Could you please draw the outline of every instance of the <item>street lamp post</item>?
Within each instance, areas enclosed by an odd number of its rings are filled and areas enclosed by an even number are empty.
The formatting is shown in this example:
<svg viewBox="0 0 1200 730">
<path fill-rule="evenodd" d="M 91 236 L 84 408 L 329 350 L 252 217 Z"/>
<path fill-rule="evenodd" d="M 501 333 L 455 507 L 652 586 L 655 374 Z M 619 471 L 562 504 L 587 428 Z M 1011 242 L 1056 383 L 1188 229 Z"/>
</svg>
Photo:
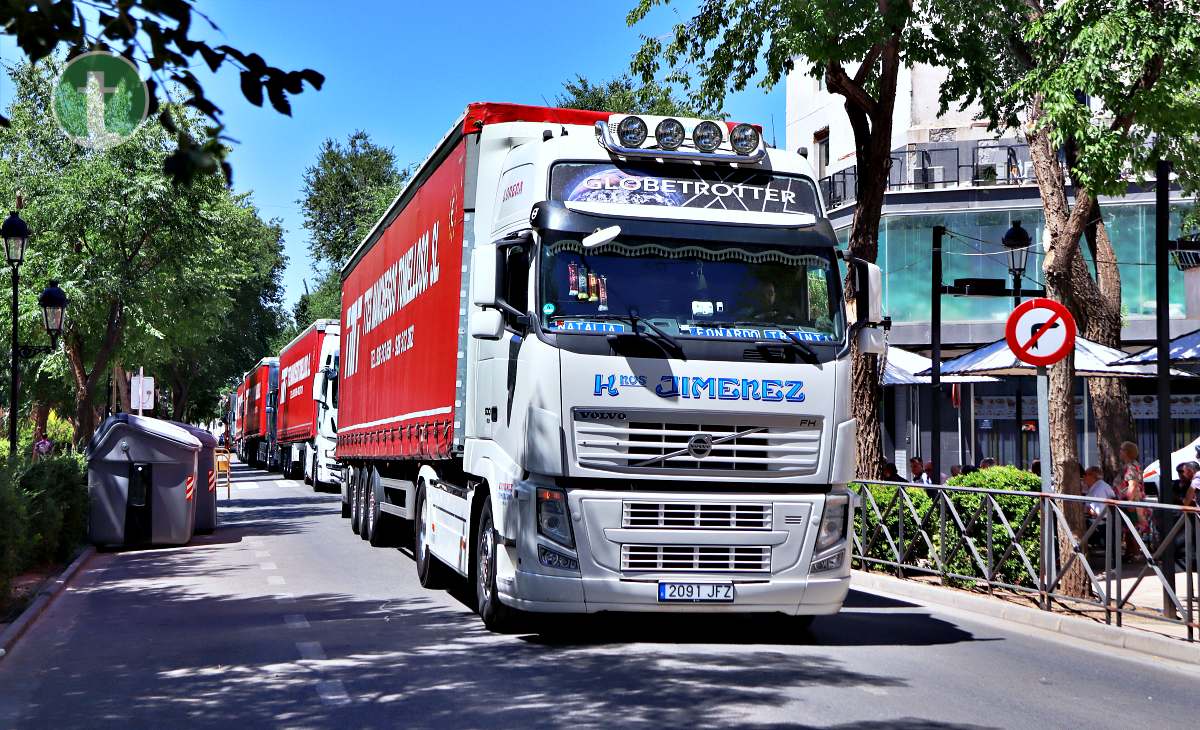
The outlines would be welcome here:
<svg viewBox="0 0 1200 730">
<path fill-rule="evenodd" d="M 56 281 L 50 281 L 39 297 L 38 301 L 43 313 L 43 324 L 51 339 L 51 346 L 21 346 L 19 342 L 19 268 L 22 263 L 31 230 L 17 212 L 13 211 L 0 227 L 0 235 L 4 240 L 6 258 L 12 270 L 11 329 L 11 360 L 10 403 L 8 422 L 9 449 L 10 459 L 16 455 L 18 434 L 17 415 L 19 408 L 19 364 L 21 359 L 56 349 L 63 327 L 68 298 Z"/>
<path fill-rule="evenodd" d="M 1021 304 L 1021 286 L 1027 265 L 1031 240 L 1029 233 L 1023 228 L 1020 220 L 1014 220 L 1002 239 L 1002 244 L 1007 251 L 1009 262 L 1009 271 L 1012 278 L 1013 290 L 1013 303 L 1014 309 Z M 1016 438 L 1016 453 L 1019 468 L 1024 468 L 1026 464 L 1025 440 L 1023 434 L 1023 394 L 1021 377 L 1014 378 L 1016 390 L 1015 404 Z M 1038 427 L 1046 427 L 1043 423 Z M 1042 465 L 1043 470 L 1048 465 Z"/>
</svg>

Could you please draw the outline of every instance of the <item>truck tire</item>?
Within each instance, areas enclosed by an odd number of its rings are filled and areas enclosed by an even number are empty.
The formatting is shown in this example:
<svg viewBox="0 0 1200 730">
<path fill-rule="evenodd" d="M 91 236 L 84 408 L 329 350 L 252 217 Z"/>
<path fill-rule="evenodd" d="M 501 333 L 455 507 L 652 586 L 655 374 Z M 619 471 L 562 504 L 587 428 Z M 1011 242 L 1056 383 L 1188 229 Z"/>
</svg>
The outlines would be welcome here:
<svg viewBox="0 0 1200 730">
<path fill-rule="evenodd" d="M 490 500 L 486 495 L 479 519 L 475 553 L 475 578 L 477 611 L 488 629 L 494 632 L 507 633 L 516 629 L 521 618 L 520 612 L 505 605 L 499 599 L 496 584 L 496 557 L 497 543 Z"/>
<path fill-rule="evenodd" d="M 311 461 L 311 470 L 305 480 L 305 482 L 312 485 L 314 492 L 318 492 L 322 491 L 322 485 L 317 476 L 318 455 L 314 452 Z"/>
<path fill-rule="evenodd" d="M 366 542 L 370 539 L 372 499 L 373 495 L 373 484 L 375 480 L 375 471 L 373 467 L 364 467 L 358 487 L 358 497 L 360 505 L 359 530 L 359 537 Z"/>
<path fill-rule="evenodd" d="M 361 501 L 359 498 L 359 484 L 361 480 L 362 472 L 362 468 L 357 468 L 352 471 L 352 478 L 348 490 L 350 498 L 351 520 L 351 529 L 354 534 L 359 534 L 361 523 Z"/>
<path fill-rule="evenodd" d="M 448 568 L 441 563 L 439 559 L 429 551 L 426 536 L 426 531 L 429 518 L 429 511 L 425 486 L 422 480 L 417 486 L 413 524 L 413 555 L 419 582 L 425 589 L 437 589 L 446 585 Z"/>
<path fill-rule="evenodd" d="M 372 547 L 385 547 L 391 544 L 391 530 L 393 517 L 382 511 L 380 506 L 385 497 L 383 486 L 376 472 L 373 470 L 366 486 L 366 492 L 368 496 L 366 503 L 366 515 L 367 519 L 366 538 Z"/>
</svg>

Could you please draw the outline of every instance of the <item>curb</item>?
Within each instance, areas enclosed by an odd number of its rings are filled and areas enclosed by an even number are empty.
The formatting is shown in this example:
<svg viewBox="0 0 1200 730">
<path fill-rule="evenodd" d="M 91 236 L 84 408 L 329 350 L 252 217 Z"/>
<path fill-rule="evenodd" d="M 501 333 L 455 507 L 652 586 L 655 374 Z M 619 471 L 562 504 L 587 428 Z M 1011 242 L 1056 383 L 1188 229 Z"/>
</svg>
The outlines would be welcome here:
<svg viewBox="0 0 1200 730">
<path fill-rule="evenodd" d="M 96 552 L 95 547 L 89 544 L 75 560 L 65 568 L 63 572 L 48 585 L 42 588 L 36 597 L 17 619 L 8 626 L 0 635 L 0 659 L 7 655 L 16 643 L 65 589 L 70 581 Z"/>
<path fill-rule="evenodd" d="M 1070 637 L 1109 647 L 1122 648 L 1142 654 L 1152 655 L 1185 663 L 1200 665 L 1200 644 L 1170 638 L 1137 629 L 1130 629 L 1099 623 L 1076 617 L 1050 613 L 1036 608 L 1014 605 L 992 598 L 974 595 L 962 591 L 924 584 L 884 575 L 851 570 L 851 587 L 961 610 L 1038 628 Z"/>
</svg>

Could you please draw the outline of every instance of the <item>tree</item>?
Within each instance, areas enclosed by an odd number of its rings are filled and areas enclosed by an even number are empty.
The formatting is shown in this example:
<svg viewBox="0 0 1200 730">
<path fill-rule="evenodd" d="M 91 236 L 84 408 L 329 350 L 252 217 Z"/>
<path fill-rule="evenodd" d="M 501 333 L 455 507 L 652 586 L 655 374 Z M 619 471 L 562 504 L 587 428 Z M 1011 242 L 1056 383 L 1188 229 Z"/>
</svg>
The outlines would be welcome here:
<svg viewBox="0 0 1200 730">
<path fill-rule="evenodd" d="M 361 242 L 402 188 L 408 176 L 407 170 L 398 170 L 393 149 L 376 145 L 365 131 L 359 130 L 349 135 L 344 145 L 331 137 L 323 141 L 316 160 L 304 173 L 302 197 L 298 202 L 304 215 L 304 227 L 310 234 L 309 249 L 314 259 L 338 270 Z"/>
<path fill-rule="evenodd" d="M 150 114 L 158 114 L 162 127 L 175 137 L 175 147 L 161 158 L 162 168 L 180 183 L 221 169 L 229 182 L 233 171 L 225 160 L 227 152 L 221 121 L 222 110 L 206 97 L 203 85 L 192 69 L 202 61 L 213 74 L 230 65 L 239 72 L 242 95 L 254 105 L 262 107 L 265 95 L 277 112 L 291 116 L 289 95 L 303 93 L 305 82 L 318 91 L 324 83 L 323 75 L 313 70 L 286 71 L 268 64 L 260 55 L 225 44 L 214 46 L 196 36 L 193 20 L 199 20 L 220 34 L 220 29 L 189 0 L 64 0 L 57 2 L 13 2 L 0 4 L 0 29 L 13 38 L 32 63 L 50 57 L 65 44 L 73 55 L 87 51 L 115 49 L 122 55 L 149 68 Z M 168 89 L 174 85 L 190 94 L 182 105 L 200 112 L 212 122 L 207 126 L 184 122 L 183 107 L 175 106 Z M 0 127 L 9 125 L 9 118 L 0 114 Z"/>
<path fill-rule="evenodd" d="M 1182 3 L 1153 0 L 1013 0 L 983 9 L 971 25 L 970 49 L 980 61 L 951 68 L 942 103 L 954 98 L 979 102 L 995 127 L 1022 127 L 1029 144 L 1046 220 L 1045 255 L 1042 266 L 1049 296 L 1065 304 L 1079 321 L 1084 335 L 1111 346 L 1120 346 L 1121 308 L 1121 273 L 1103 221 L 1099 195 L 1124 195 L 1130 178 L 1142 181 L 1158 159 L 1172 159 L 1184 189 L 1194 193 L 1200 170 L 1200 68 L 1194 51 L 1200 43 L 1200 17 Z M 1050 402 L 1053 479 L 1061 492 L 1080 493 L 1073 398 L 1074 364 L 1070 357 L 1050 369 Z M 1088 386 L 1097 420 L 1098 443 L 1107 473 L 1116 472 L 1119 444 L 1133 436 L 1127 391 L 1118 379 L 1090 379 Z M 1080 570 L 1065 579 L 1064 588 L 1077 596 L 1089 590 Z M 1069 522 L 1078 534 L 1084 521 L 1077 510 L 1069 510 Z"/>
<path fill-rule="evenodd" d="M 877 259 L 879 223 L 889 174 L 893 116 L 900 65 L 938 61 L 943 22 L 938 11 L 954 2 L 914 4 L 905 0 L 847 3 L 837 0 L 739 2 L 735 0 L 709 0 L 689 21 L 675 25 L 666 45 L 658 37 L 645 37 L 632 66 L 647 82 L 657 77 L 663 64 L 670 68 L 669 81 L 680 82 L 687 88 L 695 105 L 720 108 L 727 92 L 741 90 L 755 78 L 763 88 L 771 88 L 800 62 L 811 76 L 824 78 L 829 91 L 841 95 L 855 140 L 858 189 L 848 247 L 854 256 L 873 262 Z M 858 420 L 857 448 L 860 478 L 880 478 L 883 461 L 879 408 L 882 398 L 877 357 L 860 353 L 855 342 L 851 380 L 852 414 Z M 670 0 L 641 0 L 628 17 L 630 25 L 642 21 L 654 6 L 667 4 Z M 856 295 L 848 278 L 847 299 Z"/>
<path fill-rule="evenodd" d="M 91 436 L 97 415 L 97 399 L 113 367 L 134 357 L 142 364 L 168 364 L 172 357 L 198 359 L 204 336 L 214 335 L 213 343 L 229 350 L 221 335 L 235 339 L 241 332 L 220 332 L 220 327 L 238 322 L 228 295 L 240 285 L 253 286 L 256 298 L 267 283 L 247 273 L 269 261 L 276 270 L 283 265 L 278 225 L 271 236 L 241 235 L 263 225 L 251 207 L 234 199 L 217 173 L 198 176 L 189 182 L 173 184 L 160 173 L 163 162 L 171 153 L 173 139 L 159 125 L 143 125 L 129 141 L 107 150 L 87 150 L 69 141 L 53 126 L 50 102 L 58 69 L 52 62 L 18 66 L 12 73 L 16 92 L 10 109 L 11 127 L 0 131 L 0 194 L 11 197 L 23 190 L 29 204 L 24 213 L 34 231 L 25 268 L 34 280 L 58 279 L 71 299 L 64 336 L 62 369 L 71 386 L 71 409 L 77 442 Z M 24 320 L 37 312 L 33 291 L 25 293 Z M 180 120 L 194 126 L 199 123 L 197 113 L 175 110 Z M 40 372 L 52 372 L 60 356 L 47 357 Z"/>
<path fill-rule="evenodd" d="M 662 85 L 651 78 L 638 86 L 628 74 L 596 84 L 578 74 L 573 81 L 564 82 L 563 87 L 564 92 L 556 97 L 554 102 L 557 107 L 609 112 L 681 117 L 723 117 L 719 109 L 694 105 L 685 100 L 676 97 L 671 87 Z"/>
</svg>

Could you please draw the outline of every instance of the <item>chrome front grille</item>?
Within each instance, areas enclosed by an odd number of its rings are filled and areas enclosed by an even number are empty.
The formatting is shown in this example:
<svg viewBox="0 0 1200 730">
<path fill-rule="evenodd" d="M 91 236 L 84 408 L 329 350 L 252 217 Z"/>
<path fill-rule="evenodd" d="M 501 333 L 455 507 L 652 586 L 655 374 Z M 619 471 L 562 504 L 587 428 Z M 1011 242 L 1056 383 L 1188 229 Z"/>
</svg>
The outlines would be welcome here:
<svg viewBox="0 0 1200 730">
<path fill-rule="evenodd" d="M 767 546 L 662 545 L 622 544 L 621 549 L 621 570 L 627 572 L 645 571 L 650 572 L 770 572 L 771 548 Z"/>
<path fill-rule="evenodd" d="M 624 528 L 651 528 L 722 530 L 770 530 L 772 523 L 772 508 L 770 504 L 744 504 L 624 501 L 622 521 Z"/>
<path fill-rule="evenodd" d="M 575 457 L 579 466 L 611 471 L 668 473 L 672 472 L 722 474 L 735 473 L 753 478 L 767 478 L 809 475 L 815 473 L 819 463 L 822 431 L 820 418 L 802 417 L 791 423 L 675 423 L 631 417 L 627 420 L 574 420 Z M 704 455 L 698 456 L 689 451 L 689 441 L 700 435 L 711 439 L 711 449 Z"/>
</svg>

